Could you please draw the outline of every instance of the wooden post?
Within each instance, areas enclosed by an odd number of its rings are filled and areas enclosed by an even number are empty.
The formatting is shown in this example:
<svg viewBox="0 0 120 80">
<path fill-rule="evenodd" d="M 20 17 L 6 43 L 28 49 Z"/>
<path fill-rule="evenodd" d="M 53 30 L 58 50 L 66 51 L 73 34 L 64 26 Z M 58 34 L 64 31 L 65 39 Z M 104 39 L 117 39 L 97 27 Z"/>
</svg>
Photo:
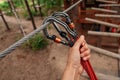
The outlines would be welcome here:
<svg viewBox="0 0 120 80">
<path fill-rule="evenodd" d="M 33 6 L 36 13 L 37 11 L 37 10 L 35 6 L 36 6 L 34 0 L 32 0 Z"/>
<path fill-rule="evenodd" d="M 100 32 L 92 31 L 88 31 L 88 34 L 92 35 L 103 36 L 113 37 L 120 38 L 120 33 L 116 33 L 104 32 Z"/>
<path fill-rule="evenodd" d="M 106 12 L 113 13 L 118 13 L 118 11 L 106 9 L 100 8 L 91 7 L 93 8 L 90 9 L 94 10 Z"/>
<path fill-rule="evenodd" d="M 118 75 L 120 78 L 120 60 L 118 58 Z M 119 46 L 118 51 L 120 57 L 120 37 L 118 40 L 118 41 Z"/>
<path fill-rule="evenodd" d="M 105 50 L 97 47 L 91 46 L 93 45 L 88 45 L 88 46 L 90 49 L 95 51 L 96 52 L 100 53 L 104 55 L 106 55 L 110 57 L 112 57 L 116 59 L 119 59 L 120 61 L 120 55 L 119 55 L 116 53 Z"/>
<path fill-rule="evenodd" d="M 120 18 L 120 15 L 116 15 L 104 14 L 95 14 L 96 17 L 102 17 L 115 18 Z"/>
<path fill-rule="evenodd" d="M 12 0 L 8 0 L 8 2 L 9 2 L 12 9 L 12 11 L 14 14 L 16 18 L 17 22 L 17 23 L 19 26 L 19 28 L 21 32 L 24 36 L 26 35 L 22 25 L 21 24 L 20 18 L 19 15 L 18 15 L 13 2 Z"/>
<path fill-rule="evenodd" d="M 15 9 L 15 6 L 12 0 L 7 0 L 8 4 L 10 8 L 11 12 L 14 12 L 12 10 L 14 9 L 11 7 L 14 7 Z M 12 6 L 10 5 L 12 4 Z"/>
<path fill-rule="evenodd" d="M 79 26 L 82 25 L 78 23 L 80 11 L 80 5 L 78 5 L 73 8 L 73 9 L 68 12 L 68 13 L 70 16 L 76 27 L 75 27 L 78 33 L 78 34 L 82 34 L 83 30 L 82 31 L 82 27 Z M 78 1 L 80 0 L 64 0 L 65 9 L 69 7 Z"/>
<path fill-rule="evenodd" d="M 102 21 L 94 19 L 89 18 L 85 18 L 85 20 L 92 22 L 93 22 L 103 25 L 110 27 L 119 28 L 119 25 L 114 24 Z"/>
<path fill-rule="evenodd" d="M 71 6 L 72 1 L 70 0 L 64 0 L 64 8 L 66 9 Z"/>
<path fill-rule="evenodd" d="M 42 6 L 40 4 L 40 0 L 37 0 L 39 12 L 42 18 L 42 15 L 43 17 L 41 8 Z"/>
<path fill-rule="evenodd" d="M 95 1 L 107 3 L 114 4 L 119 3 L 114 1 L 113 1 L 101 0 L 97 0 Z"/>
<path fill-rule="evenodd" d="M 118 75 L 120 78 L 120 60 L 118 58 Z M 120 57 L 120 43 L 119 45 L 119 48 L 118 51 Z M 120 41 L 120 40 L 119 39 L 119 41 Z"/>
<path fill-rule="evenodd" d="M 32 21 L 32 24 L 35 31 L 36 27 L 33 16 L 32 15 L 31 11 L 29 7 L 28 1 L 26 0 L 24 0 L 28 11 L 30 17 Z"/>
<path fill-rule="evenodd" d="M 120 7 L 120 4 L 100 4 L 99 7 Z"/>
<path fill-rule="evenodd" d="M 10 29 L 2 13 L 1 8 L 0 10 L 0 15 L 8 31 L 9 29 L 10 31 Z"/>
</svg>

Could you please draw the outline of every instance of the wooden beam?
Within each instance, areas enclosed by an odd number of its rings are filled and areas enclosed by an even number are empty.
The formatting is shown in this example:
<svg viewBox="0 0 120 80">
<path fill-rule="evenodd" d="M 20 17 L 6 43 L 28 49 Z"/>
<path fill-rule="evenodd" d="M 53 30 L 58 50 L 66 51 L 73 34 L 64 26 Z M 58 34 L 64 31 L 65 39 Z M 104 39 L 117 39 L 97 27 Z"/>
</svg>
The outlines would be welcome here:
<svg viewBox="0 0 120 80">
<path fill-rule="evenodd" d="M 34 17 L 33 16 L 30 8 L 27 0 L 24 0 L 27 10 L 31 19 L 34 31 L 36 29 L 37 29 L 34 19 Z"/>
<path fill-rule="evenodd" d="M 120 4 L 100 4 L 99 7 L 120 7 Z"/>
<path fill-rule="evenodd" d="M 98 20 L 90 18 L 85 18 L 85 20 L 96 23 L 110 27 L 119 28 L 119 25 L 114 24 L 103 21 Z"/>
<path fill-rule="evenodd" d="M 92 31 L 88 31 L 88 34 L 93 35 L 102 36 L 115 37 L 116 37 L 120 38 L 120 33 L 114 33 L 106 32 L 102 32 Z"/>
<path fill-rule="evenodd" d="M 9 26 L 3 14 L 2 15 L 2 10 L 0 8 L 0 15 L 8 31 L 9 30 L 10 30 Z"/>
<path fill-rule="evenodd" d="M 119 3 L 114 1 L 113 1 L 101 0 L 97 0 L 95 1 L 107 3 L 114 4 Z"/>
<path fill-rule="evenodd" d="M 120 60 L 120 55 L 118 55 L 118 53 L 111 52 L 97 47 L 91 46 L 93 45 L 88 45 L 88 46 L 91 50 L 95 50 L 94 51 L 104 55 L 108 55 L 107 56 L 115 58 Z"/>
<path fill-rule="evenodd" d="M 93 7 L 90 9 L 94 10 L 106 12 L 113 13 L 118 13 L 118 11 L 106 9 L 102 8 L 97 8 Z"/>
<path fill-rule="evenodd" d="M 113 76 L 105 74 L 99 73 L 96 72 L 95 74 L 97 75 L 98 79 L 99 80 L 120 80 L 120 78 L 118 77 Z M 87 74 L 85 72 L 81 75 L 86 77 L 89 78 Z"/>
<path fill-rule="evenodd" d="M 120 59 L 118 59 L 118 75 L 120 78 Z M 119 37 L 118 44 L 119 42 L 119 46 L 118 51 L 120 57 L 120 39 Z"/>
<path fill-rule="evenodd" d="M 106 18 L 104 17 L 113 18 L 120 18 L 120 15 L 115 15 L 103 14 L 95 14 L 96 17 L 102 17 Z"/>
</svg>

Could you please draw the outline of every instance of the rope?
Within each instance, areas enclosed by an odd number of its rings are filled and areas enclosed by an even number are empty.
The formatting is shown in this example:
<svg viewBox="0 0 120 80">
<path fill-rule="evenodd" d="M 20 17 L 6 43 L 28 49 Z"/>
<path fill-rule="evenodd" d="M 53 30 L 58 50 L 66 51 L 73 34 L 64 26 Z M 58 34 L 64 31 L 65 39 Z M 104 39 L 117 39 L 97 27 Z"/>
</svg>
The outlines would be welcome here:
<svg viewBox="0 0 120 80">
<path fill-rule="evenodd" d="M 0 53 L 0 58 L 2 58 L 9 54 L 10 53 L 23 43 L 33 36 L 37 33 L 44 29 L 46 26 L 50 24 L 49 22 L 47 23 L 43 25 L 42 25 L 32 32 L 21 39 L 13 44 L 13 45 L 10 46 L 6 49 Z M 68 8 L 64 11 L 62 12 L 67 12 L 73 8 L 81 2 L 83 0 L 80 0 Z"/>
<path fill-rule="evenodd" d="M 72 9 L 82 1 L 83 0 L 79 0 L 79 1 L 75 3 L 71 6 L 62 12 L 64 12 L 65 13 L 71 10 Z"/>
</svg>

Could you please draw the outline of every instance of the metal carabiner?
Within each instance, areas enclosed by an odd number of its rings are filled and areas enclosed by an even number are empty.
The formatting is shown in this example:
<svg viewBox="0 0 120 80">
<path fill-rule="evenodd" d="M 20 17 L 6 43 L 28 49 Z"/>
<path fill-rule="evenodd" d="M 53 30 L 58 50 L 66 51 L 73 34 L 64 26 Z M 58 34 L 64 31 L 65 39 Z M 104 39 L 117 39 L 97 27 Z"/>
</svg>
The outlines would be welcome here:
<svg viewBox="0 0 120 80">
<path fill-rule="evenodd" d="M 44 24 L 48 22 L 52 23 L 53 25 L 54 26 L 60 35 L 60 36 L 66 39 L 66 41 L 62 40 L 59 38 L 57 36 L 53 35 L 52 36 L 48 34 L 48 32 L 47 32 L 47 28 L 45 28 L 43 29 L 44 34 L 47 36 L 48 39 L 54 40 L 55 42 L 64 44 L 64 45 L 67 45 L 67 46 L 73 46 L 73 41 L 72 42 L 68 35 L 66 34 L 69 33 L 71 35 L 71 37 L 73 37 L 76 36 L 76 33 L 73 32 L 66 23 L 56 18 L 56 17 L 51 16 L 45 19 L 43 23 Z M 60 29 L 57 24 L 61 25 L 67 31 L 67 33 L 61 30 Z M 58 23 L 56 24 L 56 23 Z"/>
<path fill-rule="evenodd" d="M 89 60 L 85 61 L 82 59 L 81 58 L 81 63 L 84 69 L 85 69 L 91 80 L 97 80 L 97 78 L 95 74 L 89 61 L 87 61 Z M 73 25 L 72 21 L 69 16 L 68 16 L 64 13 L 59 13 L 61 14 L 58 13 L 56 14 L 54 14 L 54 16 L 58 16 L 65 17 L 66 19 L 66 24 L 68 24 L 72 31 L 76 33 L 76 37 L 75 35 L 73 39 L 74 39 L 74 42 L 79 38 L 77 35 L 77 34 L 74 28 L 74 23 Z M 72 26 L 71 24 L 72 22 Z M 82 47 L 81 45 L 80 47 Z M 61 16 L 61 15 L 62 15 L 63 16 Z M 74 44 L 75 43 L 73 43 L 73 44 Z"/>
<path fill-rule="evenodd" d="M 68 41 L 66 42 L 64 41 L 59 38 L 58 38 L 54 35 L 50 36 L 47 31 L 47 28 L 46 28 L 43 30 L 45 35 L 50 39 L 55 41 L 56 42 L 61 43 L 68 46 L 72 47 L 76 41 L 79 37 L 77 35 L 76 31 L 74 30 L 74 26 L 73 24 L 71 28 L 71 25 L 68 25 L 72 23 L 72 21 L 69 17 L 69 16 L 64 13 L 57 13 L 55 14 L 54 14 L 50 17 L 49 17 L 45 20 L 43 24 L 47 22 L 51 22 L 61 36 L 62 37 L 66 39 Z M 88 61 L 84 61 L 81 57 L 81 63 L 84 69 L 85 69 L 91 80 L 97 80 L 97 78 L 95 74 L 89 61 L 87 60 Z M 67 33 L 59 29 L 58 25 L 56 24 L 62 25 L 60 26 L 64 27 L 67 32 Z M 63 17 L 67 20 L 65 22 L 58 18 L 56 17 Z M 66 34 L 69 33 L 69 36 Z M 82 47 L 81 45 L 80 47 Z"/>
<path fill-rule="evenodd" d="M 70 18 L 70 17 L 67 13 L 61 12 L 55 12 L 55 14 L 54 12 L 52 16 L 60 18 L 59 17 L 65 18 L 66 19 L 65 23 L 69 25 L 70 28 L 74 30 L 75 27 L 74 24 Z"/>
<path fill-rule="evenodd" d="M 77 36 L 78 36 L 75 29 L 75 25 L 74 24 L 70 18 L 70 17 L 67 13 L 61 12 L 55 12 L 52 16 L 59 18 L 61 20 L 61 18 L 62 18 L 66 19 L 61 21 L 63 21 L 64 21 L 75 34 L 74 38 L 73 36 L 72 38 L 74 42 L 77 40 Z"/>
</svg>

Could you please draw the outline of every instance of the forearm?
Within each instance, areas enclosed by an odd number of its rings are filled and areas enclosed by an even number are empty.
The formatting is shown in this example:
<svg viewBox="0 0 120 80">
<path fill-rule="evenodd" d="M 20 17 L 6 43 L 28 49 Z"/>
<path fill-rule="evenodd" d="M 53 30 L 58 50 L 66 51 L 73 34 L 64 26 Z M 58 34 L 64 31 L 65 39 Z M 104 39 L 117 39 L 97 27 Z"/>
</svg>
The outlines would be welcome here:
<svg viewBox="0 0 120 80">
<path fill-rule="evenodd" d="M 75 68 L 71 65 L 67 65 L 63 74 L 62 80 L 79 80 L 80 75 L 78 73 L 78 69 Z"/>
</svg>

